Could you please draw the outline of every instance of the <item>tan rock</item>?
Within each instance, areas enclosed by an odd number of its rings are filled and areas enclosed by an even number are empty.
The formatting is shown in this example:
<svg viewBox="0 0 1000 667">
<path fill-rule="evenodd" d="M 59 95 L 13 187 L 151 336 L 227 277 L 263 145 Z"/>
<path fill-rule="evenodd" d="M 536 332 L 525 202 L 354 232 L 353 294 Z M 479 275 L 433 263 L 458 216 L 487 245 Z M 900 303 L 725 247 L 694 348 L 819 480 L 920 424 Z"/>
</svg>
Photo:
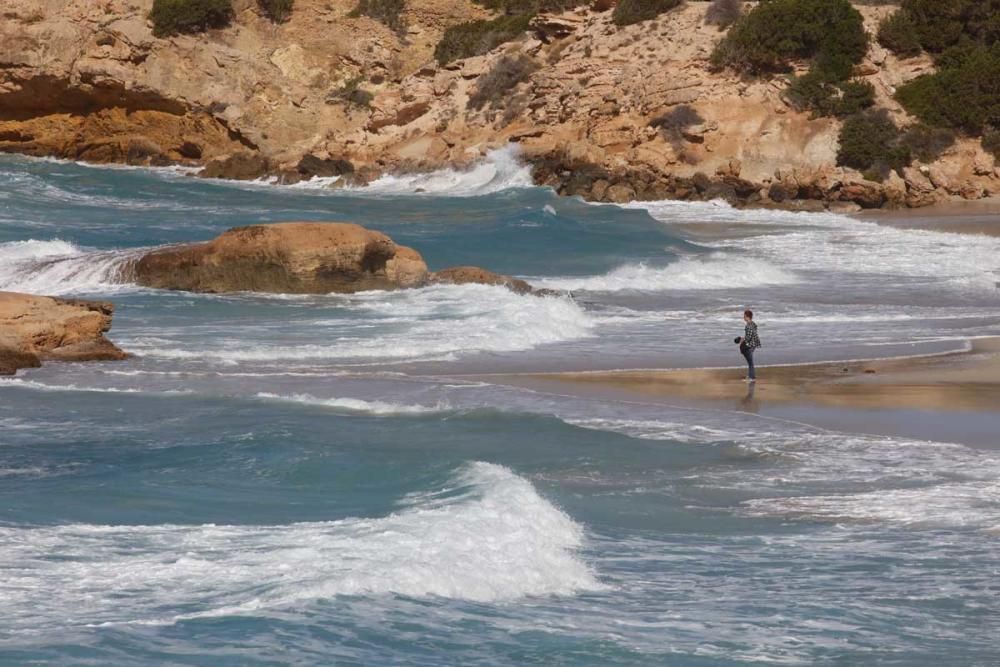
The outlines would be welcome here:
<svg viewBox="0 0 1000 667">
<path fill-rule="evenodd" d="M 340 293 L 413 287 L 422 284 L 427 276 L 426 264 L 416 251 L 397 245 L 387 236 L 354 224 L 340 223 L 293 222 L 256 225 L 231 229 L 210 242 L 172 247 L 154 251 L 138 259 L 131 268 L 136 282 L 147 287 L 200 292 L 222 292 L 251 291 L 277 293 Z"/>
<path fill-rule="evenodd" d="M 81 301 L 9 292 L 0 292 L 0 374 L 13 374 L 18 368 L 37 367 L 41 360 L 52 359 L 71 361 L 112 360 L 123 359 L 126 355 L 103 335 L 111 328 L 113 306 L 107 302 Z"/>
<path fill-rule="evenodd" d="M 533 287 L 525 281 L 496 273 L 477 267 L 467 266 L 444 269 L 430 275 L 430 282 L 440 284 L 477 284 L 503 286 L 518 294 L 529 294 L 535 291 Z"/>
</svg>

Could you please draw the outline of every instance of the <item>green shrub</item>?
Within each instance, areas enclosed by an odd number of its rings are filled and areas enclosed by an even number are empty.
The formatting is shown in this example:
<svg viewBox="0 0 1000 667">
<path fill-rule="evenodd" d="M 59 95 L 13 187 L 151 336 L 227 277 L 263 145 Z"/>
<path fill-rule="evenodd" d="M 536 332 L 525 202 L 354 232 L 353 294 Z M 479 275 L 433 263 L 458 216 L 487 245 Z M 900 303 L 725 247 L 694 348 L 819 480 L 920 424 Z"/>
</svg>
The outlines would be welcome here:
<svg viewBox="0 0 1000 667">
<path fill-rule="evenodd" d="M 923 75 L 897 89 L 896 99 L 911 113 L 928 125 L 958 129 L 973 135 L 979 135 L 988 127 L 1000 127 L 1000 42 L 990 47 L 976 46 L 963 52 L 961 56 L 955 56 L 948 66 L 933 74 Z"/>
<path fill-rule="evenodd" d="M 347 80 L 342 87 L 330 93 L 327 97 L 327 103 L 339 102 L 350 108 L 354 107 L 363 108 L 368 108 L 375 95 L 359 86 L 364 81 L 364 77 L 360 75 Z"/>
<path fill-rule="evenodd" d="M 448 27 L 435 49 L 434 55 L 439 64 L 443 65 L 455 60 L 483 54 L 504 43 L 519 37 L 527 30 L 533 15 L 526 14 L 514 16 L 503 16 L 490 20 L 478 20 Z"/>
<path fill-rule="evenodd" d="M 538 69 L 538 65 L 529 57 L 523 55 L 511 56 L 504 55 L 496 63 L 490 71 L 482 75 L 477 82 L 475 91 L 469 96 L 469 106 L 478 110 L 488 105 L 492 110 L 505 107 L 510 92 L 520 83 L 528 79 L 530 75 Z"/>
<path fill-rule="evenodd" d="M 171 36 L 180 33 L 191 33 L 203 31 L 210 28 L 219 28 L 227 26 L 232 19 L 233 12 L 230 0 L 154 0 L 149 17 L 153 24 L 153 34 L 157 37 Z"/>
<path fill-rule="evenodd" d="M 934 128 L 921 124 L 917 124 L 907 129 L 901 138 L 902 145 L 908 148 L 911 154 L 917 159 L 923 162 L 931 162 L 935 160 L 946 150 L 954 144 L 956 136 L 952 130 L 945 128 Z"/>
<path fill-rule="evenodd" d="M 1000 39 L 1000 0 L 903 0 L 901 10 L 913 22 L 918 39 L 924 49 L 935 53 L 940 52 L 956 44 L 964 38 L 989 45 Z"/>
<path fill-rule="evenodd" d="M 364 16 L 372 18 L 380 22 L 398 34 L 405 33 L 406 25 L 402 13 L 405 7 L 405 0 L 359 0 L 358 6 L 347 15 L 353 18 Z"/>
<path fill-rule="evenodd" d="M 916 25 L 908 13 L 901 11 L 896 11 L 881 21 L 878 28 L 877 39 L 880 44 L 900 57 L 912 57 L 918 55 L 922 51 L 920 39 L 917 33 Z"/>
<path fill-rule="evenodd" d="M 834 111 L 834 115 L 841 116 L 849 116 L 860 112 L 873 106 L 875 102 L 875 90 L 873 85 L 867 81 L 853 80 L 839 84 L 841 93 Z"/>
<path fill-rule="evenodd" d="M 683 0 L 619 0 L 612 14 L 612 18 L 615 24 L 621 26 L 629 25 L 652 19 L 663 13 L 680 5 Z"/>
<path fill-rule="evenodd" d="M 872 106 L 875 101 L 874 87 L 868 82 L 858 80 L 850 81 L 838 81 L 834 77 L 814 68 L 804 75 L 792 79 L 788 92 L 789 97 L 794 106 L 800 110 L 812 110 L 814 117 L 829 116 L 843 117 L 858 113 Z"/>
<path fill-rule="evenodd" d="M 844 123 L 840 133 L 840 145 L 837 157 L 838 165 L 849 167 L 865 172 L 872 170 L 882 172 L 886 169 L 900 169 L 908 165 L 911 160 L 908 147 L 901 143 L 901 133 L 885 110 L 871 110 L 849 117 Z"/>
<path fill-rule="evenodd" d="M 712 54 L 712 64 L 717 67 L 727 66 L 742 71 L 760 73 L 786 70 L 791 60 L 814 58 L 824 72 L 837 72 L 837 79 L 848 78 L 852 65 L 860 62 L 867 51 L 868 37 L 864 30 L 862 15 L 846 0 L 763 0 L 750 12 L 734 23 Z"/>
<path fill-rule="evenodd" d="M 737 21 L 743 15 L 742 0 L 713 0 L 706 12 L 705 21 L 707 24 L 719 26 L 720 30 L 728 27 Z"/>
<path fill-rule="evenodd" d="M 258 5 L 266 16 L 275 23 L 281 23 L 286 21 L 290 18 L 293 8 L 294 0 L 258 0 Z"/>
<path fill-rule="evenodd" d="M 985 133 L 984 134 L 981 139 L 981 145 L 984 150 L 991 153 L 1000 161 L 1000 130 L 993 130 Z"/>
<path fill-rule="evenodd" d="M 588 3 L 588 0 L 473 0 L 478 4 L 488 9 L 502 12 L 507 15 L 535 14 L 541 12 L 559 12 L 571 9 Z"/>
</svg>

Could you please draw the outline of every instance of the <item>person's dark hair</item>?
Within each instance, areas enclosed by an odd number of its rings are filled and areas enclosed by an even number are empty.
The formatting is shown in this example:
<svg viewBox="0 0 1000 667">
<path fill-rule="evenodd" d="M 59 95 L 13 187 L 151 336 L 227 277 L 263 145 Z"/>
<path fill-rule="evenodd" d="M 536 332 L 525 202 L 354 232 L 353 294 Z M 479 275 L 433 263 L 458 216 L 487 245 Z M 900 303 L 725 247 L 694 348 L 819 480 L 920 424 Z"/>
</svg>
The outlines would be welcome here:
<svg viewBox="0 0 1000 667">
<path fill-rule="evenodd" d="M 744 316 L 747 317 L 752 320 L 753 318 L 753 314 L 752 310 L 749 310 L 749 309 L 744 311 Z"/>
</svg>

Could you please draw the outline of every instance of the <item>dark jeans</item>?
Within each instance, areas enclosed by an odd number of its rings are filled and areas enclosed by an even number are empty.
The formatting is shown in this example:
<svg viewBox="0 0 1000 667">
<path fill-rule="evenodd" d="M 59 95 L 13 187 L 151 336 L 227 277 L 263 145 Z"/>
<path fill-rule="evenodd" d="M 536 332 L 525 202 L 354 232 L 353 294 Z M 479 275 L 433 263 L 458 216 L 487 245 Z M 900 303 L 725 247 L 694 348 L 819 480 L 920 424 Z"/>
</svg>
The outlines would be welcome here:
<svg viewBox="0 0 1000 667">
<path fill-rule="evenodd" d="M 748 365 L 748 379 L 756 379 L 755 369 L 753 356 L 754 354 L 754 350 L 743 345 L 740 346 L 740 351 L 746 360 Z"/>
</svg>

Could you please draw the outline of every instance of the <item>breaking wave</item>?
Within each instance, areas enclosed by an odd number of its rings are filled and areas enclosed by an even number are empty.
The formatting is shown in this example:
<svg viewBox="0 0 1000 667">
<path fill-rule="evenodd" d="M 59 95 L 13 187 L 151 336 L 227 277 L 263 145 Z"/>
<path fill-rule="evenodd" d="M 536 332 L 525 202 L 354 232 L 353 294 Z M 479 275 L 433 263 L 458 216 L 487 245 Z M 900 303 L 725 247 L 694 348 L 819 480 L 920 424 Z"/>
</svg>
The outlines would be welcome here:
<svg viewBox="0 0 1000 667">
<path fill-rule="evenodd" d="M 599 276 L 543 278 L 533 280 L 539 287 L 562 290 L 601 292 L 633 291 L 648 292 L 679 290 L 700 290 L 752 288 L 762 286 L 795 284 L 799 280 L 793 273 L 760 260 L 744 257 L 736 257 L 721 253 L 716 253 L 704 258 L 685 258 L 664 267 L 651 267 L 643 263 L 626 265 Z"/>
<path fill-rule="evenodd" d="M 0 243 L 0 289 L 12 291 L 51 295 L 72 293 L 113 291 L 132 287 L 124 273 L 128 261 L 141 255 L 147 249 L 101 251 L 84 249 L 71 243 L 56 239 L 49 241 L 30 240 Z"/>
<path fill-rule="evenodd" d="M 530 166 L 522 163 L 516 146 L 509 146 L 488 152 L 480 161 L 465 170 L 445 169 L 420 174 L 386 175 L 365 186 L 347 189 L 354 192 L 378 194 L 396 194 L 400 195 L 421 194 L 440 196 L 470 196 L 483 195 L 516 188 L 524 188 L 533 186 Z"/>
<path fill-rule="evenodd" d="M 343 595 L 364 596 L 390 594 L 490 602 L 533 596 L 566 595 L 603 588 L 578 554 L 584 530 L 568 516 L 542 497 L 527 480 L 499 465 L 475 461 L 457 472 L 446 488 L 403 498 L 398 511 L 385 517 L 274 525 L 110 525 L 76 524 L 33 528 L 0 526 L 0 566 L 6 574 L 0 584 L 0 609 L 9 626 L 24 630 L 63 625 L 167 624 L 193 618 L 259 614 Z"/>
<path fill-rule="evenodd" d="M 451 411 L 451 406 L 441 403 L 433 406 L 401 404 L 382 401 L 369 401 L 353 398 L 320 398 L 307 394 L 280 395 L 266 392 L 261 392 L 256 395 L 259 399 L 333 408 L 340 411 L 375 415 L 381 416 L 431 414 Z"/>
</svg>

